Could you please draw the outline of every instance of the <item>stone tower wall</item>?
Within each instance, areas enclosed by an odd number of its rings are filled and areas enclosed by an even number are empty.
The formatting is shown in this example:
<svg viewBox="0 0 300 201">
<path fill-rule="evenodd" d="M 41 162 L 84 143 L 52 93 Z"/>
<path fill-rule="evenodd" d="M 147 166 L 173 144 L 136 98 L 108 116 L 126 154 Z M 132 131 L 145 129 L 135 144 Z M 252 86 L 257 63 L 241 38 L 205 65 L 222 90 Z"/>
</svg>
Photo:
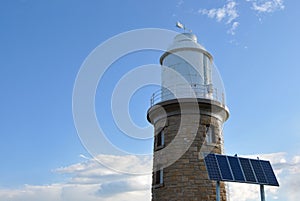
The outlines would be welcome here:
<svg viewBox="0 0 300 201">
<path fill-rule="evenodd" d="M 222 124 L 228 118 L 217 118 L 223 115 L 212 115 L 218 113 L 218 112 L 207 109 L 203 110 L 200 105 L 201 113 L 202 113 L 199 117 L 192 114 L 179 112 L 175 112 L 174 107 L 170 110 L 166 109 L 166 114 L 163 118 L 159 118 L 154 122 L 155 132 L 157 134 L 163 130 L 164 134 L 165 148 L 173 141 L 178 132 L 180 123 L 185 133 L 182 140 L 183 144 L 187 137 L 188 138 L 194 134 L 194 139 L 187 151 L 174 163 L 167 167 L 163 168 L 163 182 L 160 186 L 155 184 L 157 174 L 153 172 L 152 197 L 152 201 L 216 201 L 216 182 L 209 180 L 206 168 L 203 159 L 203 154 L 212 152 L 221 154 L 223 149 Z M 215 143 L 209 144 L 205 141 L 207 130 L 207 125 L 211 125 L 214 127 Z M 157 154 L 158 151 L 154 145 L 154 163 L 153 169 L 157 171 L 159 165 L 161 156 Z M 221 200 L 226 201 L 226 192 L 224 183 L 221 181 Z M 200 121 L 194 118 L 200 117 Z M 221 113 L 226 110 L 221 109 Z M 185 121 L 181 122 L 184 117 Z M 175 146 L 181 146 L 180 144 Z"/>
</svg>

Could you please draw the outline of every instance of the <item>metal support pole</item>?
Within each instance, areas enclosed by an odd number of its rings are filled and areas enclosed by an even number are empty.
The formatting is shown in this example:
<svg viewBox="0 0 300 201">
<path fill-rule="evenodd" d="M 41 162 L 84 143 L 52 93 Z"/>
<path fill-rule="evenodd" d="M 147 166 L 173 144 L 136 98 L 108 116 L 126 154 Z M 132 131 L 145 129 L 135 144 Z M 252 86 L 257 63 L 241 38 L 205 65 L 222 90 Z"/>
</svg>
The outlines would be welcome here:
<svg viewBox="0 0 300 201">
<path fill-rule="evenodd" d="M 216 201 L 220 201 L 220 181 L 217 181 L 216 184 Z"/>
<path fill-rule="evenodd" d="M 265 194 L 264 189 L 264 185 L 260 185 L 260 191 L 261 197 L 261 201 L 265 201 Z"/>
</svg>

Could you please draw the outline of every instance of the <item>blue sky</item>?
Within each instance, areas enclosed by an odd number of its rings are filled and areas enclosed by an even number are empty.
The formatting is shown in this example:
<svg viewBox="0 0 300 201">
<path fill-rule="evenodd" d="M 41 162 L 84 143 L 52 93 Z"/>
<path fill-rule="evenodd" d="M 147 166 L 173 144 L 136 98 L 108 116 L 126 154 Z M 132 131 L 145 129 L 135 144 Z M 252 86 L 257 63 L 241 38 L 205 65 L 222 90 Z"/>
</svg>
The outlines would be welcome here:
<svg viewBox="0 0 300 201">
<path fill-rule="evenodd" d="M 0 168 L 0 200 L 54 200 L 132 200 L 132 195 L 136 199 L 149 200 L 149 175 L 132 176 L 115 172 L 98 164 L 81 143 L 74 125 L 72 110 L 72 93 L 77 74 L 86 57 L 100 44 L 118 34 L 135 29 L 152 28 L 168 29 L 181 32 L 175 26 L 176 21 L 181 21 L 198 36 L 198 40 L 214 57 L 215 63 L 221 73 L 226 91 L 227 102 L 231 115 L 224 127 L 225 148 L 226 154 L 252 155 L 261 155 L 272 161 L 282 184 L 279 189 L 272 188 L 267 191 L 270 196 L 267 200 L 295 200 L 299 193 L 288 185 L 292 182 L 299 186 L 300 160 L 300 107 L 298 55 L 300 42 L 298 1 L 278 0 L 229 0 L 127 1 L 64 1 L 2 0 L 0 4 L 0 53 L 1 129 L 0 151 L 2 155 L 2 162 Z M 96 103 L 97 116 L 110 140 L 124 150 L 135 153 L 149 153 L 152 149 L 152 139 L 144 140 L 135 140 L 123 134 L 115 125 L 110 109 L 110 96 L 116 82 L 126 73 L 138 66 L 158 63 L 161 51 L 141 51 L 121 58 L 113 64 L 97 88 Z M 140 126 L 148 126 L 146 115 L 150 96 L 155 87 L 151 86 L 142 89 L 133 96 L 129 108 L 133 121 Z M 130 162 L 143 169 L 144 164 L 137 158 L 124 157 L 121 165 L 125 170 Z M 232 189 L 231 200 L 242 200 L 237 192 Z M 244 194 L 244 200 L 252 200 L 257 198 Z"/>
</svg>

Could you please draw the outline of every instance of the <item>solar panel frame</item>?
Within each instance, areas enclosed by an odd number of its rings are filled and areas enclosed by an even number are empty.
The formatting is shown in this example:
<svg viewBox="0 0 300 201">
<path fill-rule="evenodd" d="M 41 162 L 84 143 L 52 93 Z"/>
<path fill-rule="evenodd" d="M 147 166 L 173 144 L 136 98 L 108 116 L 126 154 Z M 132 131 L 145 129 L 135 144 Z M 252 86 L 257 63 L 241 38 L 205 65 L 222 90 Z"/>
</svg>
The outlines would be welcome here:
<svg viewBox="0 0 300 201">
<path fill-rule="evenodd" d="M 222 155 L 220 154 L 208 154 L 204 159 L 204 160 L 209 177 L 210 180 L 223 181 L 232 182 L 247 183 L 276 186 L 279 186 L 276 176 L 269 161 L 254 159 Z"/>
</svg>

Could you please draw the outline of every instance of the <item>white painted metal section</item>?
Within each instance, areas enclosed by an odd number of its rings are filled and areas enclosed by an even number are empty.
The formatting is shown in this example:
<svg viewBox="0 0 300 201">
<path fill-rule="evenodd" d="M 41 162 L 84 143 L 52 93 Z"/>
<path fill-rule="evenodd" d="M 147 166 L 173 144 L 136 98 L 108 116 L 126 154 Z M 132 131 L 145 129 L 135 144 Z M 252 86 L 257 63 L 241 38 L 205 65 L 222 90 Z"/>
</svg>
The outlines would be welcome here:
<svg viewBox="0 0 300 201">
<path fill-rule="evenodd" d="M 197 38 L 194 34 L 188 33 L 184 33 L 176 36 L 172 45 L 168 49 L 168 50 L 161 58 L 161 64 L 175 71 L 177 73 L 170 73 L 170 70 L 163 68 L 162 73 L 162 85 L 166 88 L 162 88 L 161 95 L 161 101 L 169 100 L 177 98 L 191 98 L 190 93 L 186 92 L 192 88 L 193 90 L 202 89 L 201 93 L 198 92 L 196 95 L 197 98 L 203 98 L 214 99 L 213 96 L 212 69 L 213 67 L 212 57 L 209 52 L 208 53 L 204 47 L 197 43 Z"/>
</svg>

